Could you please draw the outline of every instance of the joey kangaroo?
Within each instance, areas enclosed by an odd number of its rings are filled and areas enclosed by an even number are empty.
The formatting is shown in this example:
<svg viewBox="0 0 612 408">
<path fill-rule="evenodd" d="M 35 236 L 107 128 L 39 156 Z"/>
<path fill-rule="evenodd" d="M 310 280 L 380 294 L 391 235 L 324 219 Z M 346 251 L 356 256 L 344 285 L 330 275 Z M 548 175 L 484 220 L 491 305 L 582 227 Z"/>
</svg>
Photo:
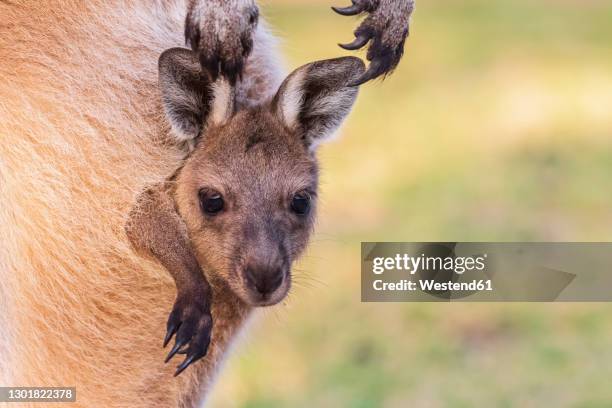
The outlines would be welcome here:
<svg viewBox="0 0 612 408">
<path fill-rule="evenodd" d="M 22 0 L 0 2 L 0 228 L 0 386 L 77 386 L 76 407 L 195 407 L 201 402 L 228 345 L 254 306 L 277 303 L 290 287 L 290 265 L 306 244 L 316 205 L 316 163 L 313 150 L 345 116 L 357 90 L 346 85 L 359 83 L 367 71 L 353 58 L 313 63 L 294 72 L 284 83 L 274 43 L 251 0 L 147 0 L 131 1 Z M 174 379 L 175 367 L 165 365 L 161 339 L 172 303 L 168 336 L 177 335 L 174 353 L 188 353 L 180 368 L 194 365 Z M 354 3 L 370 17 L 407 20 L 380 12 L 393 0 Z M 157 60 L 164 50 L 183 45 L 186 34 L 194 54 L 175 50 L 164 53 L 158 70 Z M 378 37 L 384 44 L 387 30 L 369 32 L 374 47 Z M 172 147 L 176 141 L 184 143 L 190 155 Z M 269 170 L 269 177 L 253 178 L 262 169 Z M 151 235 L 151 220 L 157 219 L 158 230 Z M 296 162 L 277 160 L 283 154 Z"/>
<path fill-rule="evenodd" d="M 357 94 L 357 88 L 347 86 L 366 71 L 360 59 L 349 57 L 315 62 L 299 68 L 287 77 L 272 100 L 261 105 L 234 113 L 233 90 L 227 81 L 208 82 L 212 75 L 203 72 L 195 55 L 189 50 L 173 48 L 160 56 L 160 80 L 166 112 L 175 131 L 201 140 L 181 168 L 167 181 L 156 184 L 141 194 L 131 212 L 126 228 L 130 240 L 137 249 L 158 259 L 173 276 L 177 287 L 177 300 L 170 316 L 164 346 L 176 332 L 176 341 L 166 360 L 183 350 L 187 357 L 177 368 L 175 375 L 206 354 L 211 338 L 212 318 L 215 322 L 211 347 L 213 355 L 223 349 L 230 333 L 239 325 L 253 307 L 272 305 L 282 300 L 290 289 L 292 263 L 304 250 L 313 225 L 317 194 L 317 166 L 315 151 L 317 145 L 336 130 L 350 110 Z M 214 359 L 203 361 L 202 370 L 209 371 L 214 368 Z M 203 134 L 194 124 L 193 117 L 202 118 Z M 211 294 L 213 308 L 211 317 L 209 306 Z"/>
</svg>

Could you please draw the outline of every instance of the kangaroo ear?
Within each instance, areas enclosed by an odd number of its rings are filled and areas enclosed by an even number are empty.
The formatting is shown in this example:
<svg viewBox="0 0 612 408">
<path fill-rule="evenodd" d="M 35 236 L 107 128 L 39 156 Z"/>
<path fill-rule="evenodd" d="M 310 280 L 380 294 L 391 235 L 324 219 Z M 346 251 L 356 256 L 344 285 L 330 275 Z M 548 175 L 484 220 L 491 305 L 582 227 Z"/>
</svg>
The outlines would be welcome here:
<svg viewBox="0 0 612 408">
<path fill-rule="evenodd" d="M 164 110 L 177 140 L 182 141 L 190 141 L 198 137 L 203 129 L 207 126 L 224 123 L 232 114 L 234 109 L 234 90 L 223 77 L 212 83 L 210 75 L 202 68 L 198 58 L 191 50 L 180 48 L 172 48 L 163 52 L 159 59 L 159 82 Z"/>
<path fill-rule="evenodd" d="M 365 71 L 364 63 L 358 58 L 352 57 L 339 58 L 314 62 L 300 67 L 290 74 L 281 85 L 272 103 L 273 109 L 287 127 L 297 131 L 308 147 L 312 149 L 335 132 L 348 114 L 356 98 L 358 91 L 357 87 L 347 86 L 354 80 L 360 77 Z"/>
</svg>

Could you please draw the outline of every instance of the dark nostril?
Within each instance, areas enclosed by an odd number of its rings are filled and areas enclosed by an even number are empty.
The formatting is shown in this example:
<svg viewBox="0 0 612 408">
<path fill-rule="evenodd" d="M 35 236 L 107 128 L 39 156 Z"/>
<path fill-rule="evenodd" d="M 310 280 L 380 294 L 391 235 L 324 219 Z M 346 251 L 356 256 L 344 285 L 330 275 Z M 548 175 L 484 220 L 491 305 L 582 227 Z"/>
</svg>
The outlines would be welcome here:
<svg viewBox="0 0 612 408">
<path fill-rule="evenodd" d="M 267 288 L 269 292 L 272 292 L 276 290 L 282 283 L 283 279 L 283 275 L 281 271 L 278 271 L 274 273 L 266 280 L 268 280 L 267 284 L 268 288 Z"/>
<path fill-rule="evenodd" d="M 273 292 L 280 287 L 283 281 L 283 274 L 281 270 L 279 270 L 268 272 L 257 272 L 251 268 L 247 268 L 246 273 L 246 279 L 248 284 L 258 292 L 262 294 L 268 294 Z"/>
</svg>

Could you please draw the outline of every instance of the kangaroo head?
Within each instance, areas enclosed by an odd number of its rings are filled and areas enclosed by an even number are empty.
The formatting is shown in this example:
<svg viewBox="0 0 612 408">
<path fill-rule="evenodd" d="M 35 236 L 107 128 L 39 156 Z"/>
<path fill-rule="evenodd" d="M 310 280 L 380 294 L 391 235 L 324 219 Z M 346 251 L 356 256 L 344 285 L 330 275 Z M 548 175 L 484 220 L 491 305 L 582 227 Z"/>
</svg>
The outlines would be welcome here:
<svg viewBox="0 0 612 408">
<path fill-rule="evenodd" d="M 335 132 L 349 112 L 359 91 L 346 85 L 365 71 L 360 59 L 350 57 L 314 62 L 298 68 L 285 79 L 273 99 L 257 107 L 235 112 L 233 90 L 227 82 L 219 80 L 213 83 L 193 53 L 187 49 L 174 48 L 163 53 L 159 60 L 160 85 L 164 107 L 174 135 L 181 141 L 193 142 L 194 149 L 177 175 L 175 199 L 178 212 L 187 226 L 193 247 L 209 281 L 224 283 L 246 303 L 256 306 L 276 304 L 285 297 L 290 287 L 292 262 L 303 252 L 313 227 L 317 201 L 318 173 L 316 146 Z"/>
</svg>

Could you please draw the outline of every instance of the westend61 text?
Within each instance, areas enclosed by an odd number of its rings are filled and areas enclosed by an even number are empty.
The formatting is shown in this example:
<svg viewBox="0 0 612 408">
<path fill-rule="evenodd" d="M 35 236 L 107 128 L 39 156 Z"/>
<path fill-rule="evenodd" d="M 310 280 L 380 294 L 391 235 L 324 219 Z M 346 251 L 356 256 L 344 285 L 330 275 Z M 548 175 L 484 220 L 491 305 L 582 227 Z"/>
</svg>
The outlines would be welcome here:
<svg viewBox="0 0 612 408">
<path fill-rule="evenodd" d="M 454 282 L 450 281 L 442 282 L 430 279 L 421 279 L 417 281 L 404 280 L 394 282 L 385 282 L 381 280 L 375 280 L 373 283 L 374 290 L 379 291 L 413 291 L 420 290 L 425 292 L 438 291 L 492 291 L 493 289 L 491 280 L 475 280 L 468 282 Z"/>
</svg>

